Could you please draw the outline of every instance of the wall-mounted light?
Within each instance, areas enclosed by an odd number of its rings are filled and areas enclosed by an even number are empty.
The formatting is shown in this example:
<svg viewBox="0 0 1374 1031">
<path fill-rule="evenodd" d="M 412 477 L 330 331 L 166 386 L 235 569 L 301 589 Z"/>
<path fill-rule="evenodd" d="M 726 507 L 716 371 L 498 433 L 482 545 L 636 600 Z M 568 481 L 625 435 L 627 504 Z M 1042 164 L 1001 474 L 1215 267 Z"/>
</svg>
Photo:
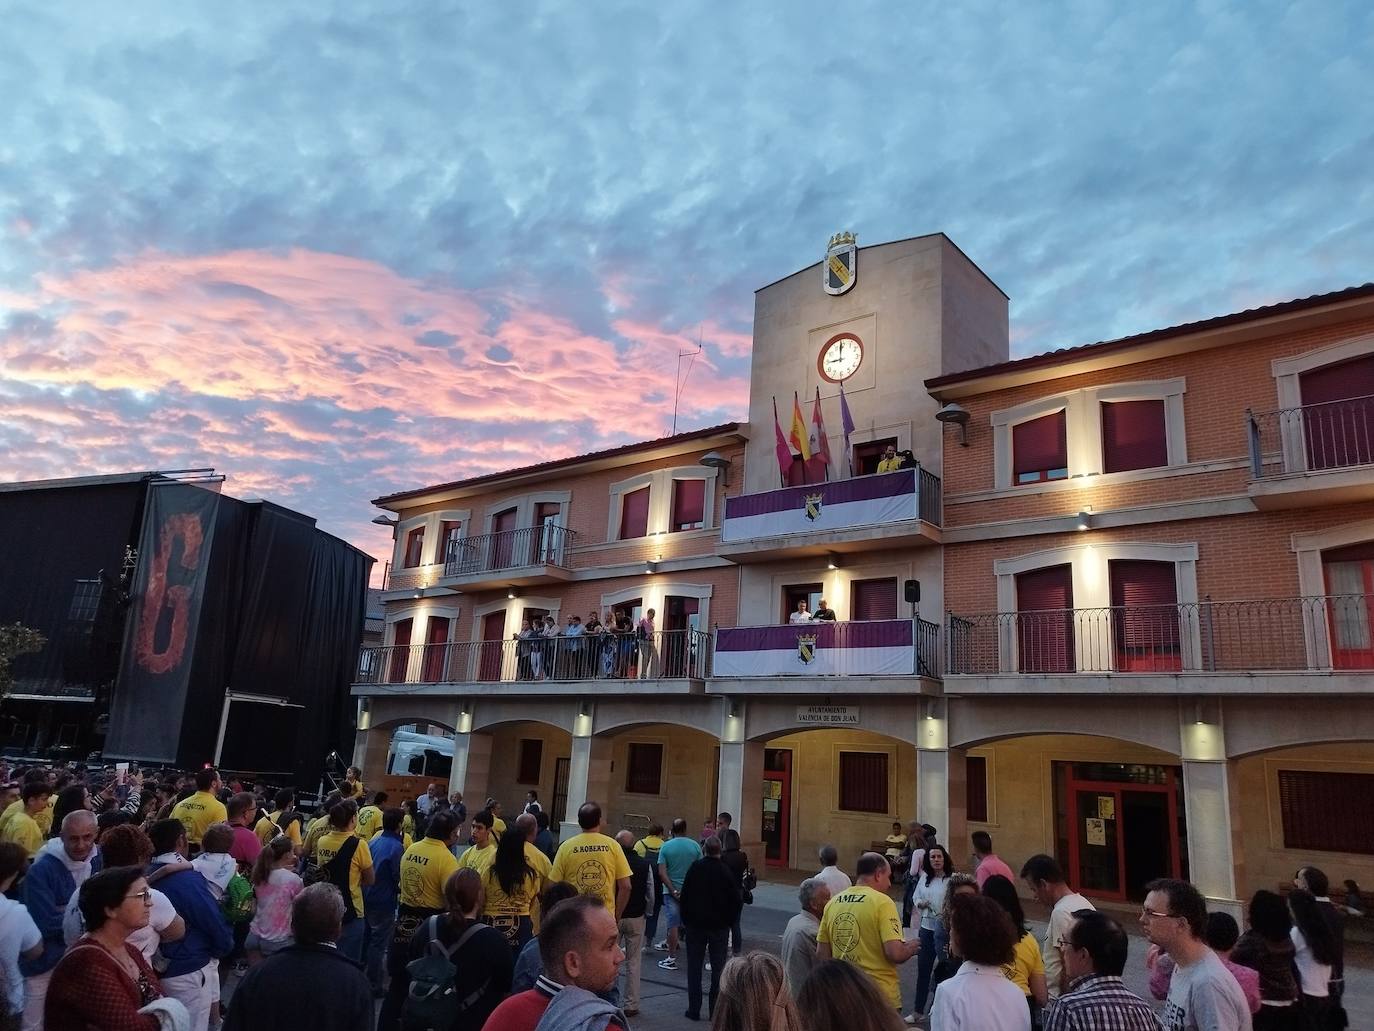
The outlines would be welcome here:
<svg viewBox="0 0 1374 1031">
<path fill-rule="evenodd" d="M 970 414 L 968 410 L 954 402 L 950 402 L 942 407 L 936 414 L 936 419 L 944 424 L 952 424 L 958 426 L 960 431 L 960 441 L 961 446 L 967 447 L 967 427 L 970 420 Z"/>
<path fill-rule="evenodd" d="M 507 593 L 508 600 L 513 600 L 519 597 L 519 591 L 514 587 L 509 587 Z"/>
<path fill-rule="evenodd" d="M 472 725 L 472 716 L 470 703 L 465 701 L 461 704 L 455 728 L 458 734 L 467 734 L 471 733 Z"/>
<path fill-rule="evenodd" d="M 1200 699 L 1195 701 L 1194 720 L 1194 725 L 1205 725 L 1205 721 L 1202 701 Z"/>
<path fill-rule="evenodd" d="M 728 486 L 728 470 L 731 464 L 731 460 L 718 452 L 713 450 L 699 457 L 699 465 L 720 470 L 721 474 L 722 486 Z"/>
<path fill-rule="evenodd" d="M 365 697 L 359 699 L 356 726 L 357 731 L 366 731 L 370 729 L 370 699 Z"/>
<path fill-rule="evenodd" d="M 413 596 L 415 599 L 419 599 L 423 598 L 423 588 L 418 588 L 413 592 Z"/>
<path fill-rule="evenodd" d="M 658 564 L 656 561 L 646 561 L 644 571 L 646 575 L 656 573 Z"/>
<path fill-rule="evenodd" d="M 374 524 L 394 528 L 398 525 L 398 520 L 383 515 L 379 515 L 370 520 Z"/>
<path fill-rule="evenodd" d="M 839 560 L 837 555 L 829 554 L 827 560 L 827 569 L 832 571 L 839 568 Z"/>
<path fill-rule="evenodd" d="M 1087 531 L 1091 525 L 1091 515 L 1092 517 L 1091 507 L 1079 512 L 1077 516 L 1076 527 L 1078 531 Z"/>
</svg>

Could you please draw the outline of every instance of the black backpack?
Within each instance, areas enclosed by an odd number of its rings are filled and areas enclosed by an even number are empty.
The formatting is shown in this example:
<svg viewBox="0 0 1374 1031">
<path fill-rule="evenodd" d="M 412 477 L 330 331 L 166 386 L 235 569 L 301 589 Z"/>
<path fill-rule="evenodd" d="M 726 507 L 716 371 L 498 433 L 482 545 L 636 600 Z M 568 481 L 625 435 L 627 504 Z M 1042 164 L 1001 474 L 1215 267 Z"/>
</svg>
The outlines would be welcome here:
<svg viewBox="0 0 1374 1031">
<path fill-rule="evenodd" d="M 350 922 L 358 917 L 353 901 L 350 880 L 350 867 L 360 840 L 354 834 L 350 834 L 347 841 L 331 860 L 324 864 L 313 861 L 307 864 L 302 874 L 302 879 L 307 886 L 318 883 L 328 882 L 334 884 L 341 892 L 345 906 L 344 923 Z"/>
<path fill-rule="evenodd" d="M 409 991 L 402 1008 L 401 1019 L 402 1031 L 429 1031 L 454 1027 L 463 1013 L 478 1002 L 490 985 L 490 977 L 464 999 L 457 996 L 455 957 L 467 942 L 486 925 L 476 922 L 469 926 L 451 948 L 444 946 L 437 936 L 439 916 L 432 916 L 427 923 L 429 940 L 425 954 L 407 964 L 406 969 L 410 977 Z"/>
</svg>

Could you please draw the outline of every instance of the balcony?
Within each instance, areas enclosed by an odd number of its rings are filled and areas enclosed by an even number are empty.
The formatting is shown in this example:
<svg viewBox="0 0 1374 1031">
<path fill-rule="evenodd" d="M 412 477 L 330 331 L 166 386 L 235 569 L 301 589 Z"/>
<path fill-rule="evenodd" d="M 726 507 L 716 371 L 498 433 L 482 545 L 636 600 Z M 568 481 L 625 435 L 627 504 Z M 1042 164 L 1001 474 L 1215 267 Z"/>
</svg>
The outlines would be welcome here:
<svg viewBox="0 0 1374 1031">
<path fill-rule="evenodd" d="M 921 620 L 898 619 L 849 622 L 820 622 L 716 629 L 712 667 L 711 693 L 777 693 L 781 694 L 859 692 L 908 694 L 923 690 L 922 683 L 912 678 L 938 679 L 940 675 L 939 650 L 940 626 Z M 933 683 L 924 687 L 934 691 Z"/>
<path fill-rule="evenodd" d="M 362 649 L 353 691 L 355 695 L 398 694 L 556 696 L 595 694 L 597 682 L 616 694 L 699 694 L 710 669 L 710 635 L 698 630 L 657 631 L 649 640 L 638 640 L 633 634 L 612 634 L 422 645 L 391 646 Z M 642 665 L 646 678 L 638 677 Z"/>
<path fill-rule="evenodd" d="M 449 541 L 444 562 L 403 569 L 386 568 L 383 590 L 389 592 L 409 591 L 433 586 L 470 591 L 560 583 L 570 579 L 570 554 L 576 542 L 576 533 L 560 525 L 549 523 L 539 527 L 510 530 Z"/>
<path fill-rule="evenodd" d="M 781 557 L 822 556 L 826 554 L 928 546 L 940 544 L 941 492 L 940 478 L 918 466 L 897 471 L 727 498 L 718 554 L 737 563 L 769 561 Z"/>
<path fill-rule="evenodd" d="M 1368 671 L 1374 670 L 1374 596 L 1349 595 L 1300 598 L 1056 610 L 948 616 L 946 693 L 1200 693 L 1369 692 Z"/>
<path fill-rule="evenodd" d="M 1335 504 L 1374 499 L 1374 395 L 1357 398 L 1262 413 L 1246 412 L 1246 425 L 1251 471 L 1249 493 L 1258 508 L 1269 510 L 1319 504 Z"/>
</svg>

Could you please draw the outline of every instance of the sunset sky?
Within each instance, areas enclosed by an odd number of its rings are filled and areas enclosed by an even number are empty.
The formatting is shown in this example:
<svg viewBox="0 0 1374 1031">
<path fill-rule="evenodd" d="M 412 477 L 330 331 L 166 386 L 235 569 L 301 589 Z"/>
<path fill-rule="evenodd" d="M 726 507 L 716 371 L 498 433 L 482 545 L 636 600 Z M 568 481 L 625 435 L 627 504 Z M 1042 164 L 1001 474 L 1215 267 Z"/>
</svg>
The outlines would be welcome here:
<svg viewBox="0 0 1374 1031">
<path fill-rule="evenodd" d="M 1374 7 L 1366 3 L 953 4 L 441 3 L 116 4 L 43 1 L 6 4 L 0 34 L 0 480 L 214 465 L 235 497 L 263 496 L 318 517 L 321 526 L 380 556 L 388 544 L 368 500 L 380 494 L 661 435 L 670 428 L 677 353 L 705 345 L 681 396 L 680 430 L 746 416 L 753 290 L 818 260 L 831 233 L 851 228 L 863 245 L 943 230 L 1010 295 L 1013 353 L 1028 355 L 1374 280 Z"/>
</svg>

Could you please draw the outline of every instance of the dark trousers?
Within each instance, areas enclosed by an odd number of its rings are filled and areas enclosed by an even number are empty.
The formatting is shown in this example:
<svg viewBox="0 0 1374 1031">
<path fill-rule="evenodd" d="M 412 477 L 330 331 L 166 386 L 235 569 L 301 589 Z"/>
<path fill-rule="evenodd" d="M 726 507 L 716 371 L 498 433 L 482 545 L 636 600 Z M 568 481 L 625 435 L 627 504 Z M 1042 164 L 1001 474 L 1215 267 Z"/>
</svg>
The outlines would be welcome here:
<svg viewBox="0 0 1374 1031">
<path fill-rule="evenodd" d="M 923 1013 L 931 985 L 931 975 L 937 955 L 934 929 L 920 928 L 919 933 L 920 950 L 917 955 L 918 965 L 918 978 L 913 1010 L 918 1015 Z"/>
<path fill-rule="evenodd" d="M 733 954 L 737 956 L 741 954 L 743 949 L 743 942 L 741 926 L 741 922 L 738 918 L 734 923 L 730 930 L 730 946 Z"/>
<path fill-rule="evenodd" d="M 713 1013 L 715 1003 L 718 993 L 720 976 L 728 957 L 728 941 L 730 932 L 728 928 L 716 929 L 695 928 L 691 930 L 686 942 L 688 965 L 688 1015 L 694 1019 L 699 1018 L 701 1002 L 701 981 L 704 962 L 708 953 L 712 967 L 709 994 L 709 1012 Z"/>
</svg>

